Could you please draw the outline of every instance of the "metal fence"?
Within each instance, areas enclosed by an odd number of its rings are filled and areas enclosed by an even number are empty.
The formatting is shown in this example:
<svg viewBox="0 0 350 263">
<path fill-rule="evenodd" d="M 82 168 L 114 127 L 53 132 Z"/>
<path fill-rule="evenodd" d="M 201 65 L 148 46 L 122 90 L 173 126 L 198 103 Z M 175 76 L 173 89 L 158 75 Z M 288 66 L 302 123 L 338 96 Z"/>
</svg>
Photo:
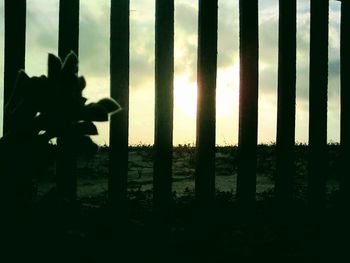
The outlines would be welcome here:
<svg viewBox="0 0 350 263">
<path fill-rule="evenodd" d="M 256 189 L 256 164 L 258 105 L 258 57 L 259 49 L 258 0 L 239 0 L 240 97 L 239 102 L 239 150 L 237 188 L 237 201 L 245 210 L 254 209 Z M 172 199 L 173 105 L 174 49 L 174 0 L 156 0 L 155 47 L 155 126 L 154 153 L 154 209 L 165 212 Z M 215 195 L 215 100 L 217 60 L 218 0 L 199 0 L 198 25 L 198 70 L 197 75 L 198 89 L 196 147 L 196 170 L 195 177 L 196 199 L 203 204 L 211 204 Z M 329 0 L 311 0 L 309 103 L 309 165 L 308 196 L 310 205 L 314 207 L 323 207 L 325 200 L 325 191 L 327 167 L 327 99 L 328 57 L 328 26 Z M 108 184 L 110 205 L 121 210 L 126 209 L 128 164 L 129 82 L 129 26 L 130 0 L 111 0 L 110 37 L 110 94 L 125 110 L 120 114 L 112 117 L 110 123 L 110 175 Z M 279 35 L 278 54 L 278 102 L 277 125 L 277 176 L 275 188 L 278 203 L 285 205 L 293 199 L 295 126 L 296 74 L 296 0 L 279 0 Z M 25 54 L 26 8 L 26 0 L 5 0 L 5 50 L 4 99 L 6 103 L 12 90 L 17 71 L 24 68 Z M 343 0 L 341 4 L 341 36 L 340 40 L 341 56 L 341 184 L 340 188 L 344 202 L 350 201 L 350 176 L 346 158 L 350 152 L 350 104 L 345 100 L 350 99 L 349 49 L 350 43 L 346 35 L 350 28 L 350 2 Z M 60 0 L 59 23 L 59 56 L 64 57 L 71 49 L 78 54 L 79 16 L 79 0 Z M 67 182 L 74 183 L 75 178 L 72 174 Z M 3 122 L 5 132 L 7 120 Z"/>
</svg>

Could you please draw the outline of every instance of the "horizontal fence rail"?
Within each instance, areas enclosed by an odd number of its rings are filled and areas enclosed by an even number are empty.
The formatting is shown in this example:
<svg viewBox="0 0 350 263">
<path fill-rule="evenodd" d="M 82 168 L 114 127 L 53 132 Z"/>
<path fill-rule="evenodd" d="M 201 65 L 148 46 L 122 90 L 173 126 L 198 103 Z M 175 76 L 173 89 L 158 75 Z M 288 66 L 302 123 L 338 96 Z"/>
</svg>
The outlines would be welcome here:
<svg viewBox="0 0 350 263">
<path fill-rule="evenodd" d="M 257 153 L 259 52 L 258 0 L 239 0 L 239 28 L 240 82 L 237 199 L 240 207 L 249 212 L 253 211 L 255 206 Z M 218 0 L 200 0 L 199 4 L 198 21 L 198 44 L 197 79 L 198 89 L 196 147 L 196 168 L 195 177 L 196 197 L 202 205 L 211 203 L 215 197 L 215 136 L 217 53 L 218 29 Z M 123 109 L 122 113 L 112 116 L 110 123 L 110 167 L 108 183 L 108 201 L 112 210 L 121 215 L 126 215 L 127 201 L 129 114 L 130 0 L 111 0 L 110 35 L 110 96 L 119 102 Z M 155 92 L 154 199 L 154 208 L 162 213 L 166 212 L 172 201 L 173 104 L 174 56 L 174 1 L 165 1 L 157 0 L 156 4 L 155 47 Z M 327 112 L 329 0 L 311 0 L 309 100 L 309 160 L 308 197 L 310 206 L 317 209 L 324 207 L 328 166 L 327 153 Z M 290 202 L 293 198 L 293 180 L 295 173 L 294 155 L 295 137 L 296 67 L 296 0 L 281 1 L 279 7 L 278 91 L 277 134 L 277 176 L 275 188 L 277 198 L 282 203 Z M 5 0 L 4 104 L 6 105 L 12 92 L 18 70 L 25 67 L 26 0 Z M 350 12 L 349 1 L 341 1 L 341 155 L 341 191 L 343 200 L 350 200 L 350 181 L 347 157 L 350 153 L 349 108 L 349 59 L 348 39 Z M 72 50 L 78 55 L 79 37 L 79 0 L 61 0 L 59 15 L 59 42 L 58 55 L 63 58 Z M 75 169 L 76 161 L 69 153 L 69 147 L 59 139 L 57 144 L 62 146 L 62 153 L 58 163 L 59 178 L 57 186 L 63 198 L 76 199 L 77 187 Z M 4 131 L 6 131 L 9 121 L 4 113 Z"/>
</svg>

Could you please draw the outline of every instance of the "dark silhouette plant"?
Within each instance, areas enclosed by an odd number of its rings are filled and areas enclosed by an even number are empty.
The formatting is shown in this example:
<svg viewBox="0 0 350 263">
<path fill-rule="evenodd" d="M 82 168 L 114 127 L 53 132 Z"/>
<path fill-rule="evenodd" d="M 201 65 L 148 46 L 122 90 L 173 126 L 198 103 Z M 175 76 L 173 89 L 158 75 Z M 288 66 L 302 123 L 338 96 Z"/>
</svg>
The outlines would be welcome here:
<svg viewBox="0 0 350 263">
<path fill-rule="evenodd" d="M 87 103 L 87 99 L 82 95 L 86 82 L 83 76 L 78 76 L 78 60 L 76 55 L 72 52 L 67 55 L 64 61 L 52 54 L 48 55 L 48 76 L 29 77 L 23 70 L 19 72 L 12 95 L 5 107 L 8 122 L 8 130 L 0 140 L 0 170 L 4 188 L 1 194 L 11 195 L 21 203 L 28 198 L 28 193 L 31 177 L 46 170 L 45 161 L 48 154 L 50 141 L 55 138 L 64 138 L 76 155 L 83 153 L 91 155 L 97 152 L 98 147 L 89 136 L 99 134 L 93 121 L 108 121 L 109 114 L 115 113 L 121 110 L 120 105 L 114 100 L 110 98 L 105 98 L 93 103 Z"/>
</svg>

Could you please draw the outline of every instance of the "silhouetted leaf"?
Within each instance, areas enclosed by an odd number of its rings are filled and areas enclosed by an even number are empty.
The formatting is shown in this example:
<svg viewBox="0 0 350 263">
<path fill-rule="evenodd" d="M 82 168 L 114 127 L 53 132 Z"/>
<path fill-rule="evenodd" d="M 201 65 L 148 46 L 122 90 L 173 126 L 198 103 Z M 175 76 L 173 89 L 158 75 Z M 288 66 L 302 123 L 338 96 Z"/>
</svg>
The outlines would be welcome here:
<svg viewBox="0 0 350 263">
<path fill-rule="evenodd" d="M 46 76 L 43 75 L 39 77 L 34 77 L 30 78 L 30 85 L 26 88 L 27 90 L 27 97 L 30 103 L 31 101 L 34 107 L 35 107 L 37 111 L 42 111 L 46 110 L 51 100 L 47 99 L 51 96 L 54 96 L 53 91 L 49 89 L 51 88 L 49 84 L 48 86 L 48 81 Z"/>
<path fill-rule="evenodd" d="M 66 57 L 63 63 L 62 70 L 63 72 L 68 73 L 77 73 L 78 71 L 78 59 L 76 54 L 72 51 L 66 56 Z"/>
<path fill-rule="evenodd" d="M 98 133 L 96 126 L 91 122 L 87 122 L 83 121 L 85 122 L 80 122 L 73 125 L 73 129 L 74 128 L 76 133 L 78 134 L 85 135 L 97 135 Z"/>
<path fill-rule="evenodd" d="M 62 65 L 62 62 L 60 58 L 50 53 L 48 56 L 48 77 L 53 79 L 57 79 L 60 73 Z"/>
<path fill-rule="evenodd" d="M 94 143 L 90 137 L 88 136 L 79 136 L 76 140 L 76 144 L 78 153 L 83 153 L 89 156 L 92 156 L 97 153 L 98 149 L 98 145 Z"/>
<path fill-rule="evenodd" d="M 87 100 L 87 98 L 83 97 L 81 97 L 80 100 L 81 105 L 84 105 Z"/>
<path fill-rule="evenodd" d="M 96 103 L 90 103 L 84 107 L 81 114 L 83 115 L 81 116 L 83 120 L 96 121 L 108 121 L 108 114 L 105 109 L 105 108 L 100 105 Z"/>
<path fill-rule="evenodd" d="M 15 111 L 15 110 L 17 106 L 23 99 L 24 95 L 26 91 L 25 90 L 29 83 L 30 79 L 28 75 L 22 70 L 20 70 L 17 76 L 14 90 L 13 91 L 8 102 L 5 106 L 5 110 L 9 112 L 9 113 Z"/>
<path fill-rule="evenodd" d="M 108 113 L 112 114 L 117 112 L 121 110 L 121 107 L 114 99 L 110 98 L 104 98 L 100 100 L 97 103 L 105 109 L 107 113 Z"/>
<path fill-rule="evenodd" d="M 84 89 L 86 86 L 86 81 L 84 77 L 82 76 L 81 75 L 78 79 L 78 85 L 79 91 L 85 90 Z"/>
<path fill-rule="evenodd" d="M 49 121 L 47 117 L 47 115 L 41 114 L 37 115 L 34 119 L 34 125 L 36 126 L 37 130 L 47 130 L 49 129 L 48 124 L 49 126 Z"/>
</svg>

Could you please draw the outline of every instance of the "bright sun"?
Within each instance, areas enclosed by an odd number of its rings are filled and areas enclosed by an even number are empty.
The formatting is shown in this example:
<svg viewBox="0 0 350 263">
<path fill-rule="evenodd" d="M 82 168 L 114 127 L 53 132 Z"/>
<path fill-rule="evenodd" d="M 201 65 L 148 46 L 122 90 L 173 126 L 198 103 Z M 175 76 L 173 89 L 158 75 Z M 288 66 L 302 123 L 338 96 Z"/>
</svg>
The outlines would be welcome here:
<svg viewBox="0 0 350 263">
<path fill-rule="evenodd" d="M 235 64 L 230 67 L 223 69 L 219 70 L 217 74 L 217 81 L 216 104 L 217 118 L 224 118 L 233 111 L 235 105 L 238 105 L 239 77 L 239 68 L 238 64 Z M 196 82 L 190 81 L 189 76 L 185 75 L 175 77 L 174 84 L 174 103 L 175 109 L 179 110 L 186 115 L 191 118 L 196 118 L 197 93 L 197 86 Z"/>
<path fill-rule="evenodd" d="M 176 109 L 178 109 L 188 116 L 190 117 L 194 117 L 196 116 L 197 94 L 197 86 L 195 82 L 191 82 L 189 81 L 187 76 L 179 76 L 181 77 L 177 77 L 174 81 L 174 104 Z"/>
</svg>

